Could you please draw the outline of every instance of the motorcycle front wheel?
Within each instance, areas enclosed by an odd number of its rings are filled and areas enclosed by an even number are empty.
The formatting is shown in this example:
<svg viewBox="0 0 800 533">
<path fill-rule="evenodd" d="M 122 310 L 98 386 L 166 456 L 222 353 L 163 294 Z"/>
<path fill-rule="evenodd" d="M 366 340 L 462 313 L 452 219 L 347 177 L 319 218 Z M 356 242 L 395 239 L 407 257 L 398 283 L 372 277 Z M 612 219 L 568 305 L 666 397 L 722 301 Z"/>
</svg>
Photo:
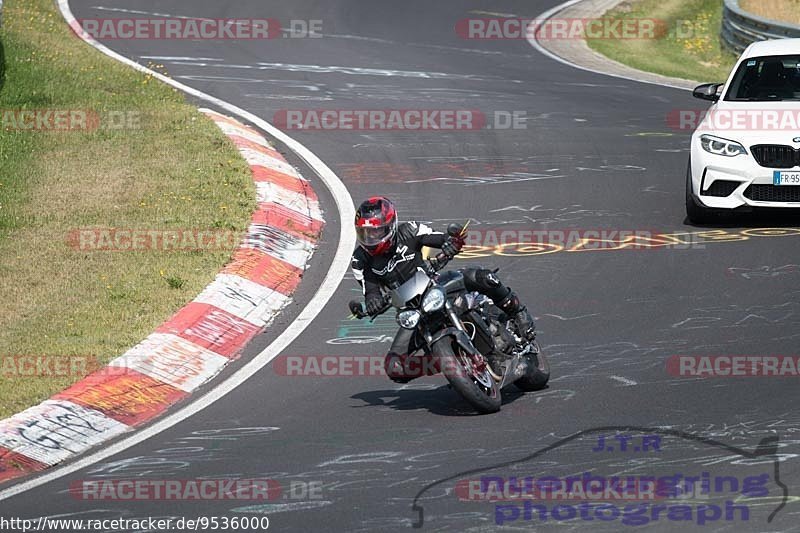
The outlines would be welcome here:
<svg viewBox="0 0 800 533">
<path fill-rule="evenodd" d="M 456 344 L 452 337 L 444 337 L 432 346 L 433 354 L 438 358 L 440 367 L 446 378 L 455 390 L 472 406 L 483 415 L 499 411 L 501 407 L 501 394 L 498 385 L 487 370 L 480 371 L 475 369 L 470 356 L 464 353 L 461 347 Z"/>
</svg>

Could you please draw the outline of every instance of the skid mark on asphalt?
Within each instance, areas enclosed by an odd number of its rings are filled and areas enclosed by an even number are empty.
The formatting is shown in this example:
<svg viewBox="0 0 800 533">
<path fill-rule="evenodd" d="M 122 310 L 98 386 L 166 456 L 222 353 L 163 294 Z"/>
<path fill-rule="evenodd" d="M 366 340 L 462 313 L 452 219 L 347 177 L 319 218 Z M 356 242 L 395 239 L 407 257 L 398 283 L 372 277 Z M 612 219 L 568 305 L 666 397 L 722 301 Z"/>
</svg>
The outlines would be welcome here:
<svg viewBox="0 0 800 533">
<path fill-rule="evenodd" d="M 730 276 L 739 276 L 748 280 L 753 279 L 775 278 L 793 274 L 800 274 L 800 265 L 796 264 L 789 264 L 781 266 L 774 266 L 766 265 L 758 267 L 730 267 L 726 270 L 726 274 Z"/>
<path fill-rule="evenodd" d="M 514 82 L 520 80 L 509 80 L 496 76 L 482 76 L 467 74 L 459 74 L 431 71 L 422 71 L 383 69 L 334 65 L 323 65 L 261 62 L 249 64 L 221 63 L 210 63 L 199 61 L 170 61 L 175 65 L 211 68 L 241 70 L 294 72 L 308 74 L 340 74 L 358 76 L 387 77 L 446 80 L 465 80 L 483 82 Z"/>
<path fill-rule="evenodd" d="M 308 510 L 321 508 L 332 504 L 332 501 L 322 500 L 306 501 L 283 503 L 267 504 L 239 507 L 230 509 L 230 512 L 260 514 L 273 514 L 277 513 Z"/>
<path fill-rule="evenodd" d="M 692 315 L 671 325 L 671 328 L 692 329 L 702 329 L 712 327 L 740 327 L 746 325 L 762 326 L 767 325 L 800 324 L 800 304 L 795 300 L 782 303 L 769 305 L 762 305 L 744 306 L 736 304 L 732 304 L 725 306 L 695 309 L 691 311 Z"/>
<path fill-rule="evenodd" d="M 591 165 L 590 161 L 575 166 L 577 162 L 575 156 L 513 157 L 507 158 L 465 155 L 445 157 L 410 157 L 414 164 L 361 161 L 357 163 L 345 163 L 338 166 L 343 176 L 351 183 L 417 183 L 438 182 L 456 185 L 489 185 L 555 178 L 578 177 L 587 172 L 601 174 L 614 173 L 638 174 L 647 171 L 645 167 L 624 164 L 606 165 Z M 534 211 L 535 205 L 529 209 L 514 205 L 490 211 L 499 212 L 505 210 Z"/>
<path fill-rule="evenodd" d="M 478 176 L 450 177 L 439 177 L 422 179 L 408 180 L 407 183 L 424 183 L 437 182 L 449 185 L 471 186 L 482 185 L 500 185 L 518 183 L 522 182 L 555 179 L 567 177 L 564 175 L 551 175 L 535 173 L 521 172 L 516 172 L 508 174 L 498 174 Z"/>
<path fill-rule="evenodd" d="M 193 431 L 164 444 L 164 448 L 155 450 L 147 455 L 138 456 L 97 464 L 87 471 L 87 479 L 122 479 L 151 477 L 157 475 L 166 478 L 178 477 L 197 463 L 236 464 L 236 455 L 225 450 L 224 444 L 249 439 L 260 440 L 276 432 L 280 428 L 269 426 L 259 426 L 257 427 L 234 427 L 212 428 Z M 244 474 L 226 473 L 219 477 L 240 477 Z M 209 470 L 208 465 L 204 469 Z"/>
<path fill-rule="evenodd" d="M 324 462 L 317 465 L 319 467 L 324 467 L 334 465 L 361 463 L 393 463 L 397 457 L 401 456 L 403 452 L 386 451 L 388 452 L 376 452 L 357 454 L 345 455 L 337 457 L 329 461 Z"/>
<path fill-rule="evenodd" d="M 589 314 L 572 317 L 564 317 L 560 315 L 552 314 L 545 314 L 541 316 L 546 316 L 555 318 L 562 321 L 568 321 L 577 320 L 594 316 L 600 316 L 600 313 L 592 313 L 594 314 Z"/>
<path fill-rule="evenodd" d="M 611 379 L 619 382 L 626 386 L 633 386 L 638 384 L 637 382 L 631 379 L 621 376 L 614 375 L 610 375 L 609 378 Z"/>
</svg>

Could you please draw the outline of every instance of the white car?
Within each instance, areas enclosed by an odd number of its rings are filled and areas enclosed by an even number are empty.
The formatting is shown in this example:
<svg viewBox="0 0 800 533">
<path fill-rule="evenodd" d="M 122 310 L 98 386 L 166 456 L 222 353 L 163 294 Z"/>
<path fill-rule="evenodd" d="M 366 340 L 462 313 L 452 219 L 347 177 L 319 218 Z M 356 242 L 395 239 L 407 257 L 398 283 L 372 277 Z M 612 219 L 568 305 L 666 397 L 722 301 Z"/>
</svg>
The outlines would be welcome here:
<svg viewBox="0 0 800 533">
<path fill-rule="evenodd" d="M 725 212 L 752 211 L 758 208 L 800 208 L 800 38 L 755 42 L 742 53 L 726 84 L 704 84 L 694 89 L 693 96 L 714 102 L 692 136 L 686 186 L 686 209 L 689 220 L 694 223 L 706 223 Z"/>
</svg>

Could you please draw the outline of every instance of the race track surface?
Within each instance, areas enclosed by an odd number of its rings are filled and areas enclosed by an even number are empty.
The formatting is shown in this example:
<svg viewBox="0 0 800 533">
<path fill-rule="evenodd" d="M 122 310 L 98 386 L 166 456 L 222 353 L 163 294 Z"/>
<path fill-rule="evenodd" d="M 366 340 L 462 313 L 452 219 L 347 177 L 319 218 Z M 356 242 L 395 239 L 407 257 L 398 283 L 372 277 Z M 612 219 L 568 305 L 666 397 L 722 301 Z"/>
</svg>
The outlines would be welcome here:
<svg viewBox="0 0 800 533">
<path fill-rule="evenodd" d="M 248 110 L 271 122 L 280 111 L 311 109 L 467 109 L 487 114 L 525 112 L 524 128 L 465 131 L 288 131 L 336 171 L 356 202 L 377 193 L 391 197 L 402 216 L 441 227 L 468 219 L 481 239 L 505 230 L 620 230 L 696 236 L 692 245 L 536 253 L 533 247 L 513 247 L 454 262 L 500 268 L 500 276 L 521 295 L 537 319 L 540 341 L 553 369 L 549 388 L 536 393 L 507 393 L 501 413 L 479 417 L 436 375 L 399 386 L 382 377 L 281 376 L 274 362 L 217 403 L 168 430 L 112 458 L 1 502 L 4 516 L 93 518 L 267 516 L 276 531 L 407 531 L 418 525 L 429 531 L 475 531 L 510 530 L 617 532 L 627 530 L 796 531 L 797 511 L 792 494 L 800 494 L 796 433 L 800 430 L 795 378 L 695 378 L 670 375 L 666 361 L 676 355 L 797 355 L 800 338 L 800 232 L 791 220 L 739 219 L 724 227 L 692 227 L 685 222 L 684 189 L 690 132 L 670 129 L 665 118 L 672 110 L 703 108 L 688 92 L 578 71 L 541 55 L 524 40 L 477 41 L 460 39 L 453 28 L 458 20 L 488 12 L 534 17 L 558 3 L 554 0 L 505 1 L 267 0 L 210 1 L 76 0 L 70 4 L 77 18 L 112 18 L 155 13 L 189 17 L 321 20 L 324 37 L 246 41 L 106 41 L 107 46 L 143 64 L 160 64 L 179 81 Z M 712 491 L 705 503 L 719 505 L 723 514 L 699 527 L 697 517 L 704 495 L 688 500 L 689 517 L 664 512 L 644 525 L 622 525 L 621 518 L 542 520 L 519 504 L 461 501 L 458 487 L 487 475 L 506 478 L 582 475 L 586 471 L 598 476 L 638 475 L 728 476 L 739 482 L 739 489 Z M 317 495 L 272 501 L 86 501 L 69 493 L 70 484 L 81 480 L 272 478 L 286 488 L 301 482 L 323 487 Z M 349 320 L 346 302 L 360 293 L 349 275 L 324 310 L 284 355 L 383 355 L 395 330 L 393 315 L 370 324 Z M 307 299 L 339 242 L 335 206 L 316 181 L 329 224 L 299 300 Z M 634 435 L 630 448 L 595 451 L 600 435 Z M 767 474 L 766 492 L 743 491 L 744 480 Z M 275 335 L 274 328 L 246 349 L 243 360 L 261 351 Z M 779 455 L 758 455 L 758 444 L 776 436 Z M 661 450 L 644 450 L 641 435 L 659 441 Z M 732 511 L 724 505 L 747 505 L 749 520 Z M 782 236 L 758 229 L 783 226 Z"/>
</svg>

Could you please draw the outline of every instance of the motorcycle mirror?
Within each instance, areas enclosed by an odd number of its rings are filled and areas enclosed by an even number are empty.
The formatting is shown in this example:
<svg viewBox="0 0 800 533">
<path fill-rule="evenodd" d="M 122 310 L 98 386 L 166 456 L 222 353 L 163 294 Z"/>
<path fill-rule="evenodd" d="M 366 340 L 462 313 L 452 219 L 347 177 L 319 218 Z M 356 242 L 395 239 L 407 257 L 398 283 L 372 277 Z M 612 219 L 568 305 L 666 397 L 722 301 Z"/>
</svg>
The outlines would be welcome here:
<svg viewBox="0 0 800 533">
<path fill-rule="evenodd" d="M 449 236 L 456 236 L 460 234 L 463 230 L 463 226 L 458 224 L 453 223 L 448 226 L 447 231 L 447 232 Z"/>
<path fill-rule="evenodd" d="M 361 303 L 355 300 L 351 300 L 348 305 L 350 310 L 353 315 L 358 316 L 363 315 L 363 311 Z"/>
</svg>

